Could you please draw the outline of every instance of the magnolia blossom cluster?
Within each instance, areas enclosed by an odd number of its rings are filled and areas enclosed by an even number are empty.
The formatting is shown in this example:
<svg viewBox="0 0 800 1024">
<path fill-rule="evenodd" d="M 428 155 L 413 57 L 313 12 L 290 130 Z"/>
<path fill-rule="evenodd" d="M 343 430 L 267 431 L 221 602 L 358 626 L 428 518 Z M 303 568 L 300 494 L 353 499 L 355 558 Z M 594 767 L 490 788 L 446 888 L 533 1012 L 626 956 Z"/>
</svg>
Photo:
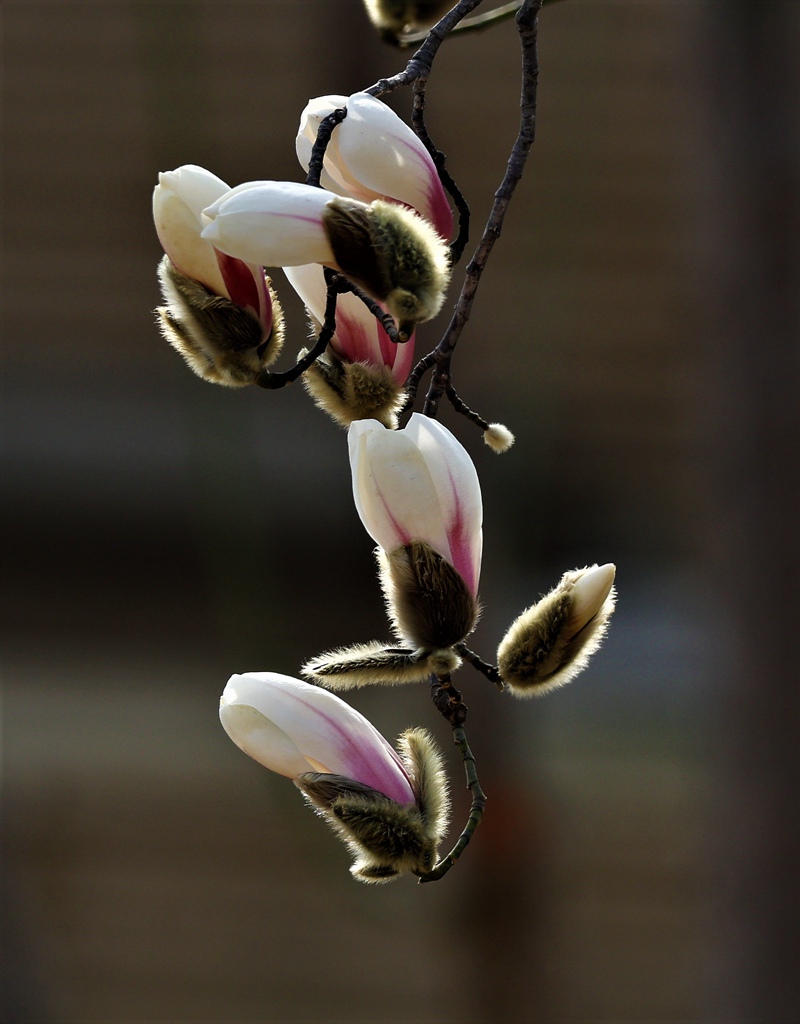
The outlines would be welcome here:
<svg viewBox="0 0 800 1024">
<path fill-rule="evenodd" d="M 318 184 L 255 180 L 233 188 L 207 170 L 190 164 L 160 175 L 153 197 L 154 223 L 165 254 L 158 269 L 165 303 L 158 311 L 162 332 L 199 376 L 230 387 L 260 382 L 281 351 L 286 331 L 275 287 L 265 268 L 280 268 L 306 307 L 315 340 L 297 365 L 314 400 L 346 428 L 355 507 L 376 548 L 378 567 L 392 638 L 339 648 L 311 659 L 301 668 L 306 681 L 268 671 L 233 675 L 223 694 L 219 713 L 226 732 L 242 750 L 270 769 L 293 779 L 305 798 L 346 842 L 354 856 L 353 875 L 366 882 L 384 881 L 406 872 L 430 876 L 447 823 L 449 801 L 441 756 L 425 730 L 408 729 L 393 748 L 367 720 L 330 691 L 376 684 L 444 682 L 468 659 L 518 697 L 540 693 L 575 677 L 601 642 L 614 606 L 614 565 L 593 566 L 567 573 L 555 589 L 517 617 L 498 647 L 496 668 L 484 663 L 464 645 L 479 620 L 483 506 L 478 474 L 468 452 L 447 428 L 434 419 L 414 412 L 401 429 L 397 418 L 407 399 L 404 388 L 414 362 L 414 330 L 440 310 L 450 274 L 448 241 L 454 228 L 450 207 L 432 159 L 419 139 L 385 104 L 366 93 L 312 99 L 302 114 L 296 141 L 297 156 L 305 169 L 316 163 L 315 146 L 324 121 L 335 114 Z M 482 421 L 486 442 L 497 451 L 507 450 L 514 438 L 503 426 Z M 384 313 L 396 322 L 392 337 L 384 327 Z M 412 19 L 425 17 L 424 5 L 416 5 Z"/>
<path fill-rule="evenodd" d="M 243 750 L 266 766 L 291 777 L 309 801 L 333 826 L 354 852 L 353 876 L 365 881 L 385 881 L 407 871 L 425 877 L 446 827 L 448 796 L 440 757 L 430 737 L 414 729 L 399 739 L 399 757 L 370 724 L 326 688 L 345 689 L 366 685 L 424 682 L 433 677 L 447 678 L 462 663 L 463 642 L 477 624 L 482 545 L 482 498 L 476 470 L 465 449 L 445 426 L 425 416 L 413 413 L 406 428 L 391 430 L 374 420 L 361 420 L 348 428 L 354 503 L 366 530 L 376 543 L 381 582 L 395 639 L 338 649 L 308 661 L 302 673 L 317 686 L 272 673 L 234 676 L 224 694 L 220 711 L 225 730 Z M 614 567 L 608 564 L 567 573 L 553 592 L 519 615 L 498 648 L 499 673 L 504 683 L 516 696 L 530 696 L 566 682 L 582 669 L 603 638 L 614 604 Z"/>
<path fill-rule="evenodd" d="M 320 187 L 287 181 L 251 181 L 232 188 L 205 169 L 190 164 L 160 175 L 153 197 L 154 222 L 165 254 L 159 272 L 165 304 L 158 312 L 163 333 L 196 373 L 208 380 L 234 387 L 254 382 L 277 359 L 283 339 L 283 320 L 274 287 L 263 268 L 279 267 L 305 304 L 315 336 L 323 326 L 328 293 L 324 267 L 341 273 L 395 320 L 399 341 L 390 338 L 379 320 L 358 295 L 349 291 L 337 297 L 334 332 L 327 350 L 308 368 L 303 380 L 316 401 L 343 425 L 370 415 L 392 426 L 405 397 L 402 390 L 414 362 L 414 327 L 439 312 L 450 275 L 448 242 L 454 226 L 450 206 L 430 155 L 412 130 L 382 102 L 363 92 L 350 97 L 328 96 L 311 100 L 302 114 L 295 146 L 300 164 L 307 172 L 320 123 L 336 110 L 347 110 L 343 121 L 334 129 L 325 154 Z"/>
</svg>

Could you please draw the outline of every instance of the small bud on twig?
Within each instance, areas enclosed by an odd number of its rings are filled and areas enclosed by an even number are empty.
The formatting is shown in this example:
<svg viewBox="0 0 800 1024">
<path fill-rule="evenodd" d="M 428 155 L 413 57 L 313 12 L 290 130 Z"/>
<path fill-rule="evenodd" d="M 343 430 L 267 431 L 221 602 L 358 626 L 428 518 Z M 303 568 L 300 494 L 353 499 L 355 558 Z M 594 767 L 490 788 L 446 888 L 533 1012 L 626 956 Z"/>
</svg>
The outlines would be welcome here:
<svg viewBox="0 0 800 1024">
<path fill-rule="evenodd" d="M 615 603 L 614 579 L 615 565 L 607 564 L 566 572 L 558 585 L 540 601 L 523 612 L 512 625 L 498 648 L 498 669 L 502 679 L 516 696 L 526 697 L 543 693 L 571 681 L 585 666 L 604 638 Z"/>
<path fill-rule="evenodd" d="M 503 453 L 509 450 L 516 440 L 512 432 L 502 424 L 498 423 L 492 423 L 484 432 L 484 441 L 491 449 L 497 453 Z"/>
</svg>

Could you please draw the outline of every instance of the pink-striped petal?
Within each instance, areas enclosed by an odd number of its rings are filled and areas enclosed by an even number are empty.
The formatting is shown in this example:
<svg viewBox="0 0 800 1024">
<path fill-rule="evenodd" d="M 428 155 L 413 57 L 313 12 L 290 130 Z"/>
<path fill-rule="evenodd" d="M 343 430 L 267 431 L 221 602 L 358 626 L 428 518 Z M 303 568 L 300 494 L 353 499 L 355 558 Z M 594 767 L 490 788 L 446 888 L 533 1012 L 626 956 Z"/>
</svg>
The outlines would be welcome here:
<svg viewBox="0 0 800 1024">
<path fill-rule="evenodd" d="M 372 787 L 400 804 L 415 803 L 415 796 L 406 771 L 395 751 L 369 721 L 335 695 L 323 689 L 277 673 L 247 673 L 232 676 L 223 693 L 220 706 L 220 718 L 231 739 L 252 757 L 271 770 L 293 778 L 310 771 L 319 771 L 343 776 Z"/>
<path fill-rule="evenodd" d="M 237 186 L 202 212 L 206 224 L 201 236 L 223 252 L 249 263 L 267 267 L 278 266 L 295 266 L 311 263 L 333 264 L 333 255 L 322 221 L 322 212 L 333 196 L 324 190 L 292 182 L 258 181 Z"/>
<path fill-rule="evenodd" d="M 330 345 L 340 358 L 349 362 L 361 362 L 376 367 L 387 367 L 391 369 L 394 380 L 401 385 L 406 381 L 414 362 L 414 334 L 407 343 L 396 344 L 391 341 L 383 328 L 361 300 L 351 293 L 338 295 L 336 311 L 336 331 Z M 323 323 L 327 296 L 327 288 L 322 267 L 315 264 L 299 267 L 284 268 L 284 273 L 304 303 L 312 317 L 319 323 Z"/>
<path fill-rule="evenodd" d="M 307 169 L 313 144 L 321 121 L 337 107 L 347 106 L 347 117 L 333 131 L 325 156 L 324 171 L 335 190 L 367 203 L 377 199 L 385 199 L 414 209 L 430 222 L 445 241 L 452 237 L 453 220 L 449 202 L 431 157 L 418 137 L 386 104 L 362 91 L 349 97 L 327 96 L 310 101 L 302 115 L 296 146 L 301 164 Z"/>
</svg>

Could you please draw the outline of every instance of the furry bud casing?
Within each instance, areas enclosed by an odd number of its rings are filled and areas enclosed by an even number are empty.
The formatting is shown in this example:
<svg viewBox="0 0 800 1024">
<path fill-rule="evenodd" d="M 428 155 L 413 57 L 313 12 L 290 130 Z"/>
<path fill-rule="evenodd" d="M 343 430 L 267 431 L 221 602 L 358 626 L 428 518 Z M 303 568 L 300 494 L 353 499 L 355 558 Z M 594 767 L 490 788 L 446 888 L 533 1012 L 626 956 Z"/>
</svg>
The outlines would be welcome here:
<svg viewBox="0 0 800 1024">
<path fill-rule="evenodd" d="M 606 633 L 615 602 L 614 582 L 615 566 L 608 564 L 565 573 L 558 585 L 536 604 L 528 608 L 515 620 L 498 648 L 497 657 L 500 676 L 515 695 L 525 697 L 540 694 L 570 681 L 585 668 L 591 656 L 599 647 Z"/>
<path fill-rule="evenodd" d="M 280 305 L 267 279 L 272 309 L 272 319 L 269 333 L 265 333 L 264 325 L 252 311 L 223 296 L 209 291 L 202 283 L 179 272 L 166 254 L 159 265 L 158 273 L 165 304 L 156 311 L 163 336 L 183 357 L 192 370 L 207 381 L 233 387 L 243 386 L 252 383 L 259 371 L 273 362 L 280 352 L 283 342 L 283 319 Z"/>
<path fill-rule="evenodd" d="M 337 359 L 334 355 L 323 354 L 306 371 L 302 378 L 304 385 L 318 407 L 330 415 L 337 423 L 346 428 L 353 422 L 360 419 L 374 419 L 390 429 L 396 427 L 398 413 L 406 400 L 406 391 L 396 383 L 391 369 L 387 366 L 379 367 L 359 362 L 353 363 Z M 302 357 L 305 353 L 304 349 L 298 356 Z"/>
<path fill-rule="evenodd" d="M 374 641 L 370 643 L 341 648 L 321 654 L 304 665 L 302 671 L 304 676 L 329 689 L 342 690 L 368 685 L 383 684 L 393 685 L 428 681 L 431 675 L 441 675 L 455 671 L 461 664 L 461 658 L 451 649 L 426 650 L 422 648 L 412 651 Z"/>
<path fill-rule="evenodd" d="M 430 870 L 435 861 L 437 848 L 447 827 L 449 800 L 442 758 L 429 734 L 423 729 L 412 729 L 403 734 L 398 741 L 398 751 L 414 791 L 415 804 L 401 805 L 368 786 L 337 775 L 309 772 L 296 779 L 296 784 L 306 798 L 345 841 L 356 858 L 351 873 L 364 882 L 384 882 L 406 872 L 424 873 Z"/>
<path fill-rule="evenodd" d="M 380 566 L 380 579 L 393 629 L 399 638 L 413 646 L 431 649 L 448 648 L 466 638 L 476 625 L 480 606 L 461 575 L 452 565 L 425 542 L 416 540 L 387 552 L 379 548 L 377 554 Z"/>
</svg>

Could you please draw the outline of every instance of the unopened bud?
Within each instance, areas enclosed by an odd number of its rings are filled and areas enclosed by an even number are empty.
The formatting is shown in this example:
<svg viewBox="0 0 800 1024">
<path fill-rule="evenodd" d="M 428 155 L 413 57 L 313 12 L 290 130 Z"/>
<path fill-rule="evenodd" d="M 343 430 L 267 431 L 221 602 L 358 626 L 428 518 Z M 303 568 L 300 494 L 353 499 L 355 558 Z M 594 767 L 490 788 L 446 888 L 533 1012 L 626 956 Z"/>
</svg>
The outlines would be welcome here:
<svg viewBox="0 0 800 1024">
<path fill-rule="evenodd" d="M 338 775 L 312 772 L 300 776 L 294 781 L 305 797 L 347 843 L 356 859 L 351 869 L 353 876 L 365 882 L 384 882 L 405 872 L 424 873 L 430 870 L 435 861 L 437 848 L 446 828 L 449 809 L 449 800 L 441 756 L 428 733 L 421 729 L 412 729 L 403 734 L 398 741 L 398 751 L 416 797 L 416 804 L 402 805 L 370 787 Z"/>
<path fill-rule="evenodd" d="M 499 423 L 489 424 L 483 435 L 485 443 L 496 453 L 502 453 L 507 451 L 514 444 L 515 438 L 512 432 L 502 424 Z"/>
<path fill-rule="evenodd" d="M 570 681 L 583 669 L 604 638 L 615 603 L 614 579 L 615 565 L 607 564 L 566 572 L 558 585 L 540 601 L 523 612 L 512 625 L 498 648 L 498 668 L 501 677 L 515 695 L 525 697 L 540 694 Z"/>
<path fill-rule="evenodd" d="M 201 377 L 211 382 L 233 387 L 243 386 L 252 383 L 260 370 L 269 365 L 277 358 L 283 344 L 283 321 L 281 308 L 271 286 L 272 318 L 269 333 L 265 335 L 264 325 L 252 311 L 210 291 L 199 281 L 181 274 L 165 254 L 159 266 L 158 273 L 166 305 L 156 310 L 161 330 L 165 338 L 183 357 L 191 369 Z"/>
<path fill-rule="evenodd" d="M 397 415 L 406 401 L 406 392 L 395 380 L 391 369 L 386 366 L 372 366 L 366 363 L 344 361 L 326 353 L 318 358 L 305 372 L 302 379 L 305 386 L 317 406 L 327 413 L 342 426 L 347 427 L 357 419 L 374 419 L 393 430 L 397 424 Z M 300 358 L 306 353 L 302 350 Z"/>
</svg>

